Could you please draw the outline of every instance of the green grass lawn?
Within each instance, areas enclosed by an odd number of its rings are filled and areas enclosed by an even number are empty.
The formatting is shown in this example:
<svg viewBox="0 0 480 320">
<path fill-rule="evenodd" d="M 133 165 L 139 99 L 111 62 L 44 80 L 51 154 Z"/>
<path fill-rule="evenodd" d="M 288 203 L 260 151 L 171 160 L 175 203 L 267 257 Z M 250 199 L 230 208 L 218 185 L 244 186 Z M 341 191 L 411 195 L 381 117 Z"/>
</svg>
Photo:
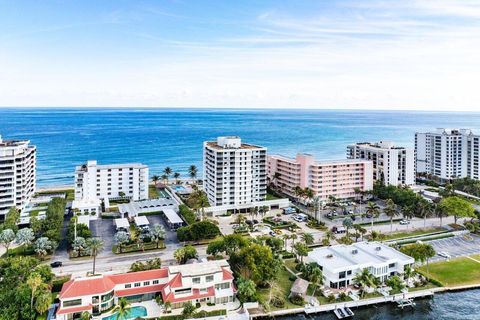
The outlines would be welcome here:
<svg viewBox="0 0 480 320">
<path fill-rule="evenodd" d="M 149 185 L 149 198 L 151 199 L 155 199 L 160 197 L 160 195 L 157 188 L 153 185 Z"/>
<path fill-rule="evenodd" d="M 467 257 L 462 257 L 445 261 L 433 263 L 430 263 L 428 269 L 426 265 L 423 266 L 417 269 L 426 276 L 439 282 L 445 286 L 455 286 L 475 284 L 480 283 L 480 263 L 473 260 Z M 471 257 L 480 261 L 480 257 L 478 254 L 477 257 L 473 256 Z"/>
<path fill-rule="evenodd" d="M 269 200 L 273 200 L 280 199 L 279 197 L 272 193 L 268 192 L 267 191 L 266 198 L 267 202 Z"/>
<path fill-rule="evenodd" d="M 295 305 L 290 302 L 288 298 L 293 281 L 292 282 L 289 278 L 291 274 L 285 269 L 283 268 L 278 274 L 276 281 L 280 289 L 280 293 L 285 301 L 285 305 L 283 309 L 298 308 L 302 306 Z M 269 297 L 269 288 L 260 288 L 257 292 L 259 296 L 261 301 L 267 302 Z M 278 310 L 278 308 L 272 306 L 270 310 Z"/>
<path fill-rule="evenodd" d="M 401 239 L 402 238 L 412 237 L 425 235 L 435 233 L 446 231 L 446 230 L 442 228 L 437 227 L 435 228 L 419 229 L 396 232 L 389 234 L 386 235 L 385 240 Z"/>
<path fill-rule="evenodd" d="M 286 266 L 291 270 L 296 273 L 299 272 L 296 269 L 297 262 L 296 264 L 295 259 L 285 259 L 284 262 L 285 266 Z"/>
</svg>

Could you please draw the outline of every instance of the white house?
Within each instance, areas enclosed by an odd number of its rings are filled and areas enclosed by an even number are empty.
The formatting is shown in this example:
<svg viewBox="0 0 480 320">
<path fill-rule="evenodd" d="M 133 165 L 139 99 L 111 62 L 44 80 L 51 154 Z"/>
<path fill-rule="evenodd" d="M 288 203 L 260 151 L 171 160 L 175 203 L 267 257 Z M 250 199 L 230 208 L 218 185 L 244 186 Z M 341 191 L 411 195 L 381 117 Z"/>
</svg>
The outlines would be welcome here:
<svg viewBox="0 0 480 320">
<path fill-rule="evenodd" d="M 359 242 L 351 245 L 337 245 L 328 247 L 316 248 L 308 254 L 308 259 L 318 264 L 322 270 L 326 286 L 333 288 L 344 288 L 353 283 L 353 279 L 356 274 L 366 268 L 376 277 L 382 282 L 396 274 L 403 274 L 405 267 L 414 264 L 414 259 L 386 245 L 376 242 Z"/>
</svg>

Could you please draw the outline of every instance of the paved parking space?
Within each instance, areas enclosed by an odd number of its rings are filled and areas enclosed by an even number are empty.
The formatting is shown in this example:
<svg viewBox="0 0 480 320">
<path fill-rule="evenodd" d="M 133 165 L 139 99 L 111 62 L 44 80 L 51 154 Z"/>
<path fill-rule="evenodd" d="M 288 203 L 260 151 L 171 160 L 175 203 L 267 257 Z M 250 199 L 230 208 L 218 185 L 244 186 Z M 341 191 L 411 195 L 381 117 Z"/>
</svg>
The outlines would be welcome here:
<svg viewBox="0 0 480 320">
<path fill-rule="evenodd" d="M 115 232 L 114 221 L 113 219 L 99 219 L 90 221 L 90 229 L 92 233 L 92 236 L 99 237 L 103 239 L 104 245 L 104 250 L 101 251 L 98 256 L 101 257 L 115 256 L 116 255 L 112 252 L 112 248 L 114 244 L 114 236 Z"/>
<path fill-rule="evenodd" d="M 151 226 L 155 224 L 161 224 L 164 228 L 166 232 L 165 246 L 166 245 L 176 243 L 178 243 L 176 232 L 171 230 L 168 226 L 163 218 L 159 215 L 154 215 L 150 216 L 146 216 L 149 221 Z"/>
<path fill-rule="evenodd" d="M 480 254 L 480 237 L 476 235 L 470 235 L 457 236 L 449 238 L 434 240 L 429 242 L 434 248 L 436 252 L 445 252 L 449 254 L 452 258 L 471 255 L 476 254 Z M 429 261 L 441 261 L 446 259 L 437 255 Z"/>
</svg>

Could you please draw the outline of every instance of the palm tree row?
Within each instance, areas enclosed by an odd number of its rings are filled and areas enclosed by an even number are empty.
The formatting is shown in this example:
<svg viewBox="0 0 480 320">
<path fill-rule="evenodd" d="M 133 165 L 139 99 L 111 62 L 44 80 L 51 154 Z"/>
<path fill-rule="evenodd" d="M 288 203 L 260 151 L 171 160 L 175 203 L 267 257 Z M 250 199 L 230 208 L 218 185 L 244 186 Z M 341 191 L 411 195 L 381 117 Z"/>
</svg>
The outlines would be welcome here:
<svg viewBox="0 0 480 320">
<path fill-rule="evenodd" d="M 295 186 L 293 190 L 294 193 L 296 198 L 297 198 L 297 201 L 301 200 L 306 201 L 307 199 L 310 200 L 314 199 L 315 194 L 313 190 L 307 187 L 306 188 L 302 188 L 299 186 Z"/>
<path fill-rule="evenodd" d="M 171 177 L 175 178 L 175 184 L 178 184 L 181 176 L 182 175 L 178 172 L 173 172 L 173 171 L 170 167 L 166 167 L 162 172 L 162 176 L 156 175 L 152 175 L 152 180 L 155 185 L 161 180 L 166 184 L 168 184 Z M 191 165 L 188 170 L 188 174 L 189 176 L 192 180 L 195 185 L 196 183 L 197 176 L 198 174 L 198 170 L 196 166 L 195 165 Z"/>
</svg>

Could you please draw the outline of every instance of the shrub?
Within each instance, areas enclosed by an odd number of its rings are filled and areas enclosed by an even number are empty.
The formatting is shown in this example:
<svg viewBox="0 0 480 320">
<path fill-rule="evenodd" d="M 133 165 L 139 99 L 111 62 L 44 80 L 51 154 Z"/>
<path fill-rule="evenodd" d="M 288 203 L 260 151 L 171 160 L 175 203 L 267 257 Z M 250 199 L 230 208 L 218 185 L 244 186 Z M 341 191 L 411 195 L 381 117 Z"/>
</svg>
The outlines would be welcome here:
<svg viewBox="0 0 480 320">
<path fill-rule="evenodd" d="M 292 295 L 289 299 L 292 304 L 302 306 L 305 304 L 304 298 L 298 295 Z"/>
<path fill-rule="evenodd" d="M 221 234 L 218 226 L 211 222 L 206 220 L 204 221 L 196 222 L 188 226 L 182 227 L 177 230 L 177 237 L 179 241 L 196 241 L 206 239 L 212 239 Z"/>
<path fill-rule="evenodd" d="M 187 224 L 191 224 L 195 223 L 196 220 L 194 212 L 187 206 L 183 204 L 182 203 L 179 207 L 179 213 L 183 219 L 184 219 Z"/>
</svg>

